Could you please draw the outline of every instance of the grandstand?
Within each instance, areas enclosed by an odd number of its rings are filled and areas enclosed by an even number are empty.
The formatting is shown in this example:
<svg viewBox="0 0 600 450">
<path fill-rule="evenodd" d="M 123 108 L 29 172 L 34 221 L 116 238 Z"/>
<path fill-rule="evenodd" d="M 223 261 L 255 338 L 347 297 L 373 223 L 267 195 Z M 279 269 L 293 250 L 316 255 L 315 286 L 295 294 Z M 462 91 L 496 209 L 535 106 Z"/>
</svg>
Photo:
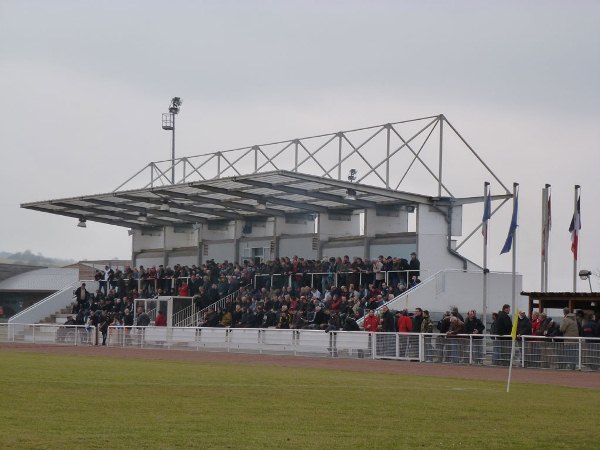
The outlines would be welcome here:
<svg viewBox="0 0 600 450">
<path fill-rule="evenodd" d="M 408 307 L 418 304 L 433 311 L 445 311 L 450 304 L 465 308 L 480 306 L 483 279 L 481 266 L 463 256 L 458 250 L 474 233 L 479 225 L 461 242 L 456 241 L 463 233 L 463 209 L 483 201 L 483 197 L 475 194 L 477 186 L 469 187 L 463 176 L 447 165 L 461 161 L 461 171 L 473 169 L 473 179 L 490 180 L 501 194 L 492 197 L 503 204 L 513 195 L 443 114 L 376 126 L 209 153 L 148 164 L 113 192 L 23 204 L 24 208 L 75 218 L 82 224 L 93 221 L 129 228 L 132 239 L 132 265 L 136 267 L 198 265 L 210 260 L 240 263 L 246 260 L 269 261 L 279 257 L 296 255 L 307 260 L 319 260 L 325 257 L 345 255 L 370 260 L 380 255 L 405 258 L 415 251 L 421 262 L 423 287 L 401 301 Z M 487 310 L 497 310 L 512 294 L 509 274 L 489 273 Z M 515 291 L 520 292 L 520 276 Z M 459 198 L 455 192 L 466 192 Z"/>
<path fill-rule="evenodd" d="M 376 126 L 150 163 L 112 192 L 22 204 L 23 208 L 75 218 L 82 227 L 90 220 L 127 228 L 132 239 L 131 263 L 110 275 L 99 266 L 87 288 L 104 292 L 88 305 L 93 310 L 119 314 L 119 320 L 104 337 L 112 345 L 183 345 L 187 348 L 228 348 L 236 341 L 238 348 L 263 352 L 266 339 L 286 352 L 314 339 L 318 344 L 306 346 L 306 352 L 334 356 L 341 354 L 431 360 L 427 352 L 435 347 L 425 335 L 405 339 L 400 335 L 372 338 L 370 334 L 340 335 L 344 319 L 351 318 L 361 325 L 364 311 L 385 306 L 392 310 L 427 309 L 436 321 L 452 306 L 463 312 L 476 308 L 488 331 L 492 314 L 515 295 L 520 309 L 527 303 L 521 296 L 521 277 L 517 274 L 515 286 L 510 273 L 490 272 L 458 251 L 477 233 L 480 223 L 465 233 L 464 209 L 474 206 L 480 208 L 485 197 L 477 195 L 471 179 L 490 180 L 499 194 L 491 197 L 502 207 L 513 195 L 446 118 L 441 115 Z M 33 324 L 56 311 L 72 306 L 74 284 L 9 319 L 11 324 Z M 471 338 L 466 341 L 449 341 L 460 347 L 450 359 L 471 362 L 480 342 Z M 448 159 L 457 164 L 460 147 L 472 163 L 460 162 L 461 170 L 455 173 L 446 166 Z M 144 323 L 153 324 L 160 310 L 166 313 L 165 327 L 146 331 Z M 313 306 L 313 290 L 320 290 L 325 317 Z M 326 339 L 312 332 L 326 329 L 333 332 Z M 484 354 L 491 354 L 493 341 L 486 339 Z M 12 330 L 24 338 L 28 331 L 17 327 Z M 143 334 L 122 334 L 136 326 Z M 265 331 L 282 324 L 290 330 Z M 463 176 L 467 169 L 472 176 L 468 180 Z M 259 329 L 244 332 L 235 328 Z"/>
</svg>

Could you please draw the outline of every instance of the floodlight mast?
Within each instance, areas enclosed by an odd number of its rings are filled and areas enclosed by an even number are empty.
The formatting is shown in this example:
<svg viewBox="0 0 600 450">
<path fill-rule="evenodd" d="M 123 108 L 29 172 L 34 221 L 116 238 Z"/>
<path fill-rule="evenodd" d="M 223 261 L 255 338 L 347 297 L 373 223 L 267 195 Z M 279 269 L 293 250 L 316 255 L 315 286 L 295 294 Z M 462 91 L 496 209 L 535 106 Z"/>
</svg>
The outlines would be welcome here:
<svg viewBox="0 0 600 450">
<path fill-rule="evenodd" d="M 179 112 L 182 102 L 181 97 L 172 98 L 168 113 L 163 113 L 162 122 L 162 127 L 164 130 L 168 130 L 172 131 L 172 151 L 171 160 L 172 164 L 171 171 L 171 180 L 172 184 L 175 184 L 175 117 Z"/>
</svg>

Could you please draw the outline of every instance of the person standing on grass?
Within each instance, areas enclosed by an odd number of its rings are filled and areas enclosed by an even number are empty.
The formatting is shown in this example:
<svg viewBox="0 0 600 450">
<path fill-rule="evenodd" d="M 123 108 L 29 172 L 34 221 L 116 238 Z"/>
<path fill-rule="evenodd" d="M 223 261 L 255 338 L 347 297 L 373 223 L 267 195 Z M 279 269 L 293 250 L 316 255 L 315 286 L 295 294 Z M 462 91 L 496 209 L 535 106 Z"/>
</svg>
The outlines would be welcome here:
<svg viewBox="0 0 600 450">
<path fill-rule="evenodd" d="M 112 322 L 112 314 L 103 312 L 100 321 L 101 321 L 100 326 L 100 331 L 102 335 L 102 345 L 105 346 L 106 344 L 106 340 L 108 335 L 108 331 L 109 327 Z"/>
</svg>

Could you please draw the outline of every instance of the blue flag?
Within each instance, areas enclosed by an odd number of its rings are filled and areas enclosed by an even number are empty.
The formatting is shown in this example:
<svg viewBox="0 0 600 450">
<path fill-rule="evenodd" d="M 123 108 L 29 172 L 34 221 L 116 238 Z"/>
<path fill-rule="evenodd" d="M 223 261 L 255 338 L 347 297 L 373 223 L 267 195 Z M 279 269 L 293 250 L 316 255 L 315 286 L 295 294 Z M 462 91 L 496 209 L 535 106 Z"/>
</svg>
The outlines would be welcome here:
<svg viewBox="0 0 600 450">
<path fill-rule="evenodd" d="M 513 211 L 510 226 L 506 240 L 500 254 L 508 253 L 511 250 L 513 241 L 513 237 L 518 225 L 517 223 L 518 215 L 518 193 L 517 191 L 513 204 Z"/>
</svg>

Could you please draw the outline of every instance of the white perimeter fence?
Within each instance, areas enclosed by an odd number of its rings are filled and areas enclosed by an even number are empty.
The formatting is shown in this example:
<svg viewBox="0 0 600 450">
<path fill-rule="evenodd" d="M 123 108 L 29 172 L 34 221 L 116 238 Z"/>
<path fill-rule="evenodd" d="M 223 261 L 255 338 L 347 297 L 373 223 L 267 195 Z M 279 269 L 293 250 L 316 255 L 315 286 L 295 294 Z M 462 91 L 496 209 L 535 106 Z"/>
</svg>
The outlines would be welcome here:
<svg viewBox="0 0 600 450">
<path fill-rule="evenodd" d="M 140 348 L 154 348 L 199 351 L 212 351 L 261 354 L 298 355 L 340 358 L 359 358 L 404 360 L 437 363 L 504 366 L 509 364 L 512 342 L 509 337 L 461 335 L 450 337 L 438 334 L 352 332 L 336 331 L 240 328 L 150 327 L 116 327 L 110 326 L 105 343 L 111 347 Z M 593 371 L 600 370 L 600 338 L 546 338 L 534 336 L 527 336 L 516 342 L 514 365 L 529 368 L 563 369 Z M 102 336 L 96 328 L 47 324 L 5 324 L 0 324 L 0 342 L 72 345 L 98 345 L 103 341 Z"/>
</svg>

